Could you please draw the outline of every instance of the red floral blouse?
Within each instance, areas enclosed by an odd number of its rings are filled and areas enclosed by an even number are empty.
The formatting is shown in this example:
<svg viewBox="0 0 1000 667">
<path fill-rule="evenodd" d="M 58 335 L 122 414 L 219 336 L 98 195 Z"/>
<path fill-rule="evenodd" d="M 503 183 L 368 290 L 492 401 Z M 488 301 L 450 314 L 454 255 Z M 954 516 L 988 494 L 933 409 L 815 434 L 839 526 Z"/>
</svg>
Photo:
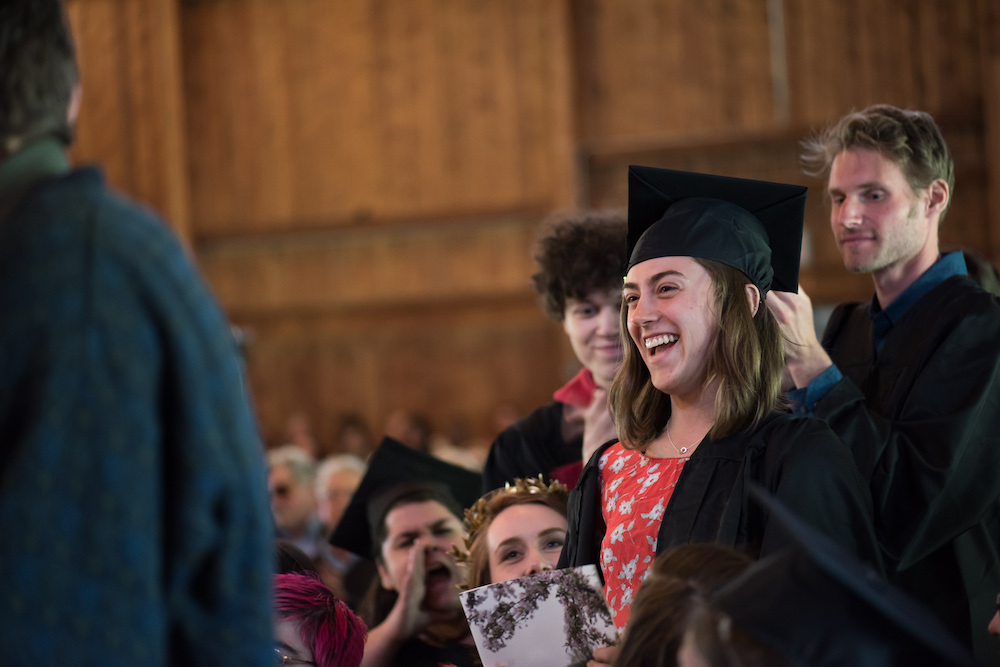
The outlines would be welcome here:
<svg viewBox="0 0 1000 667">
<path fill-rule="evenodd" d="M 603 454 L 599 462 L 601 483 L 602 511 L 607 528 L 602 543 L 600 565 L 605 581 L 605 595 L 619 633 L 623 631 L 628 621 L 634 596 L 656 554 L 657 534 L 666 508 L 687 458 L 651 458 L 639 452 L 624 449 L 620 443 L 616 443 Z"/>
</svg>

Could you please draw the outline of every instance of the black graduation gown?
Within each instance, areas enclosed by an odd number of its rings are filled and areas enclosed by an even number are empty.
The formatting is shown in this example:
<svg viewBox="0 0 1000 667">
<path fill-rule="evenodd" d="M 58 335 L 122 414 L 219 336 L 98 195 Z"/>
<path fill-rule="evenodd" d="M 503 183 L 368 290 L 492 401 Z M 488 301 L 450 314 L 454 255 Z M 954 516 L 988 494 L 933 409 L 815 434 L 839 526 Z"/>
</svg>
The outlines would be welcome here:
<svg viewBox="0 0 1000 667">
<path fill-rule="evenodd" d="M 793 543 L 780 526 L 768 524 L 768 512 L 749 498 L 749 482 L 756 481 L 801 517 L 860 557 L 878 568 L 878 550 L 872 525 L 870 495 L 845 445 L 820 420 L 800 418 L 774 411 L 751 433 L 742 432 L 715 442 L 706 437 L 684 466 L 663 517 L 658 533 L 657 553 L 680 544 L 714 542 L 740 549 L 754 556 L 765 555 Z M 612 443 L 605 444 L 591 457 L 570 497 L 567 540 L 558 565 L 562 567 L 597 564 L 605 526 L 601 512 L 599 458 Z"/>
<path fill-rule="evenodd" d="M 844 376 L 817 404 L 814 411 L 850 446 L 860 470 L 869 481 L 875 509 L 876 532 L 881 544 L 889 578 L 925 604 L 962 640 L 972 645 L 979 660 L 1000 665 L 1000 651 L 986 631 L 1000 588 L 1000 306 L 995 299 L 966 276 L 953 276 L 918 300 L 889 331 L 878 359 L 874 360 L 869 303 L 840 305 L 828 324 L 823 344 Z"/>
<path fill-rule="evenodd" d="M 483 494 L 518 478 L 536 477 L 542 473 L 548 480 L 554 470 L 580 461 L 582 449 L 582 435 L 569 441 L 564 440 L 562 433 L 562 423 L 564 404 L 555 401 L 541 407 L 519 420 L 499 434 L 491 447 L 483 472 Z"/>
<path fill-rule="evenodd" d="M 440 667 L 444 665 L 450 665 L 454 667 L 477 667 L 481 664 L 475 645 L 455 644 L 439 647 L 430 645 L 415 637 L 405 642 L 390 663 L 392 667 Z"/>
</svg>

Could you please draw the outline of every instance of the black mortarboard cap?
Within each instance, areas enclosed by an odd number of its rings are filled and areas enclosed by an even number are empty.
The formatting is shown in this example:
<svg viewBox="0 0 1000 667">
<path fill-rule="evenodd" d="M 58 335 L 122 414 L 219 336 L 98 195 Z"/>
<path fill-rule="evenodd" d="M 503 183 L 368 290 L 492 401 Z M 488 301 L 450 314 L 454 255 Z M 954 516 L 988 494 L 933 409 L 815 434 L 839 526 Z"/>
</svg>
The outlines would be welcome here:
<svg viewBox="0 0 1000 667">
<path fill-rule="evenodd" d="M 807 188 L 803 186 L 710 175 L 641 166 L 629 166 L 628 234 L 627 241 L 628 269 L 640 262 L 664 256 L 685 256 L 714 260 L 741 270 L 763 293 L 770 289 L 797 292 L 804 212 Z"/>
<path fill-rule="evenodd" d="M 390 507 L 405 494 L 420 490 L 428 490 L 461 519 L 465 508 L 470 507 L 480 496 L 482 483 L 480 474 L 452 464 L 408 447 L 386 436 L 370 459 L 367 470 L 330 539 L 330 543 L 366 558 L 373 558 L 374 530 L 381 524 Z"/>
<path fill-rule="evenodd" d="M 868 667 L 896 665 L 977 665 L 969 651 L 954 638 L 930 612 L 825 535 L 811 527 L 757 485 L 751 485 L 750 493 L 769 513 L 769 522 L 776 522 L 787 534 L 792 546 L 763 559 L 711 596 L 711 603 L 731 617 L 734 624 L 793 663 L 815 667 Z"/>
</svg>

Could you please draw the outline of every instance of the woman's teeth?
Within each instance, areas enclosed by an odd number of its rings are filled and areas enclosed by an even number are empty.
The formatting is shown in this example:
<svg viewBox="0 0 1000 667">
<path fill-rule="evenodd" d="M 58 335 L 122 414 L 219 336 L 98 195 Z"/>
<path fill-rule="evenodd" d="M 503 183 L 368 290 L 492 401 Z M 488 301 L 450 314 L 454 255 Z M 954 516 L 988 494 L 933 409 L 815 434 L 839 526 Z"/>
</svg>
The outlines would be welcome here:
<svg viewBox="0 0 1000 667">
<path fill-rule="evenodd" d="M 645 339 L 645 346 L 648 350 L 659 346 L 676 342 L 679 338 L 679 336 L 672 334 L 667 334 L 651 338 Z"/>
</svg>

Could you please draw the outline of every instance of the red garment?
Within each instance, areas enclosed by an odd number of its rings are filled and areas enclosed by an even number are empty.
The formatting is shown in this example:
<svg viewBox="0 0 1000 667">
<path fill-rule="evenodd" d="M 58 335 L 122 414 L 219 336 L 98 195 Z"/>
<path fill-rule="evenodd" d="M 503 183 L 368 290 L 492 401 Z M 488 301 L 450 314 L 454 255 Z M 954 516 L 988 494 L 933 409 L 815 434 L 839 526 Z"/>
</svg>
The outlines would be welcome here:
<svg viewBox="0 0 1000 667">
<path fill-rule="evenodd" d="M 582 472 L 583 466 L 582 460 L 560 466 L 552 470 L 549 476 L 552 479 L 560 482 L 567 486 L 571 491 L 575 486 Z"/>
<path fill-rule="evenodd" d="M 579 408 L 583 408 L 589 406 L 592 400 L 594 392 L 597 388 L 597 386 L 590 371 L 585 368 L 583 368 L 564 386 L 554 392 L 553 397 L 556 401 Z"/>
<path fill-rule="evenodd" d="M 665 510 L 687 458 L 651 458 L 638 451 L 627 450 L 617 442 L 602 455 L 599 464 L 601 482 L 602 512 L 607 527 L 601 546 L 600 564 L 605 581 L 605 595 L 619 633 L 623 632 L 628 620 L 634 596 L 654 559 L 658 532 Z"/>
</svg>

